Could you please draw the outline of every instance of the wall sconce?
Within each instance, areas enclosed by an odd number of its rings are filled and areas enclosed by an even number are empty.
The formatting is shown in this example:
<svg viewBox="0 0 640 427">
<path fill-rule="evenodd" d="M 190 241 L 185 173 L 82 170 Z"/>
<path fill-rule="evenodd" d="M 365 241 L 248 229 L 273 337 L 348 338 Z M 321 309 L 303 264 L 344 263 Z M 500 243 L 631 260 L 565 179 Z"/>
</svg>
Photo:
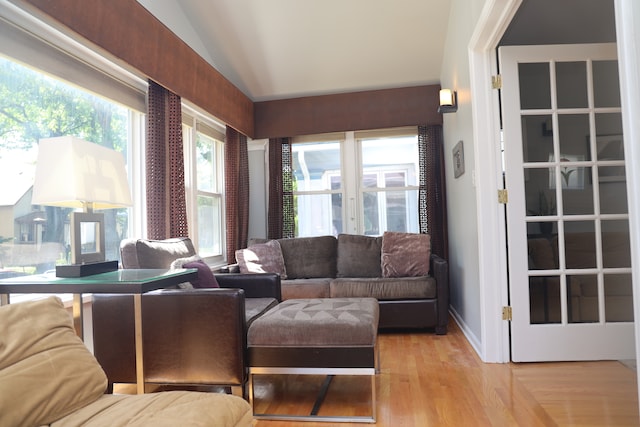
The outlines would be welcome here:
<svg viewBox="0 0 640 427">
<path fill-rule="evenodd" d="M 56 276 L 61 277 L 78 277 L 110 271 L 118 270 L 118 261 L 105 261 L 105 243 L 104 214 L 95 210 L 125 207 L 132 204 L 127 178 L 124 157 L 114 150 L 70 136 L 44 139 L 39 141 L 38 158 L 32 196 L 32 204 L 73 208 L 81 208 L 83 212 L 71 212 L 70 227 L 71 265 L 56 265 Z"/>
<path fill-rule="evenodd" d="M 438 111 L 440 113 L 447 113 L 456 112 L 458 108 L 457 105 L 457 92 L 450 89 L 441 89 L 439 92 L 439 101 L 440 99 Z"/>
</svg>

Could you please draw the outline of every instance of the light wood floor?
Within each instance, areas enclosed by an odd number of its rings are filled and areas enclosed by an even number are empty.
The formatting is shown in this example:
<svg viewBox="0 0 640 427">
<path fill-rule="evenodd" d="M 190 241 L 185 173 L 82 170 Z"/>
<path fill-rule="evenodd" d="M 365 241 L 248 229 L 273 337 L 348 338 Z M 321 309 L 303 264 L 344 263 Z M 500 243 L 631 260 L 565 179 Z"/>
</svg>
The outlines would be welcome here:
<svg viewBox="0 0 640 427">
<path fill-rule="evenodd" d="M 383 333 L 379 335 L 381 369 L 376 380 L 377 402 L 377 427 L 416 426 L 640 426 L 636 374 L 634 370 L 617 361 L 595 362 L 505 364 L 487 364 L 481 362 L 454 322 L 450 322 L 450 332 L 443 337 L 429 333 Z M 303 413 L 310 410 L 322 378 L 303 376 L 260 376 L 256 383 L 256 408 L 265 412 Z M 342 377 L 334 380 L 318 415 L 367 415 L 370 403 L 370 381 L 364 377 Z M 254 424 L 258 427 L 287 427 L 302 425 L 307 427 L 336 426 L 362 426 L 367 424 L 259 420 Z"/>
</svg>

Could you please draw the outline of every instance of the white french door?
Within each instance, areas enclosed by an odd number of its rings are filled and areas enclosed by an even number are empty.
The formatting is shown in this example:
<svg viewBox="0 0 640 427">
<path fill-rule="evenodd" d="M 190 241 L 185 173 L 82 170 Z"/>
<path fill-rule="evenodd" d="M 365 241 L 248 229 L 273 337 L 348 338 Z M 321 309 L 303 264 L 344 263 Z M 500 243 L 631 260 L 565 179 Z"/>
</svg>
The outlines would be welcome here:
<svg viewBox="0 0 640 427">
<path fill-rule="evenodd" d="M 635 358 L 633 312 L 627 195 L 616 49 L 615 44 L 516 46 L 499 48 L 502 82 L 505 176 L 509 199 L 507 208 L 510 302 L 512 308 L 511 347 L 513 361 L 589 360 Z"/>
</svg>

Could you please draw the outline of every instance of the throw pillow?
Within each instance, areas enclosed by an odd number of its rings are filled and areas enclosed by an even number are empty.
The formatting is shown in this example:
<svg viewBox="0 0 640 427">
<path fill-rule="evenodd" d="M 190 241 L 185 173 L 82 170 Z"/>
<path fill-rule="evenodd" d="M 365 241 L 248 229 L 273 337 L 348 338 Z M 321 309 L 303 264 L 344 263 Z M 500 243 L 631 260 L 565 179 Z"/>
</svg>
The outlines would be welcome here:
<svg viewBox="0 0 640 427">
<path fill-rule="evenodd" d="M 193 257 L 181 258 L 174 260 L 171 264 L 171 269 L 184 268 L 193 268 L 198 269 L 197 278 L 189 282 L 187 282 L 177 285 L 181 288 L 218 288 L 219 285 L 213 273 L 210 268 L 198 255 L 194 255 Z"/>
<path fill-rule="evenodd" d="M 361 235 L 339 234 L 338 237 L 337 250 L 338 254 L 337 261 L 337 277 L 353 278 L 354 277 L 381 277 L 381 249 L 382 237 L 374 237 Z"/>
<path fill-rule="evenodd" d="M 385 232 L 382 239 L 381 262 L 382 273 L 383 277 L 407 277 L 428 276 L 430 267 L 430 236 L 427 234 L 403 233 L 399 232 Z"/>
<path fill-rule="evenodd" d="M 94 357 L 74 331 L 71 317 L 58 297 L 50 297 L 40 300 L 0 306 L 0 426 L 34 426 L 47 425 L 97 400 L 104 394 L 107 384 L 106 375 Z"/>
<path fill-rule="evenodd" d="M 147 269 L 165 269 L 170 265 L 172 261 L 178 258 L 188 257 L 195 254 L 195 250 L 191 241 L 189 238 L 172 238 L 164 240 L 152 240 L 140 239 L 136 241 L 136 249 L 138 261 L 138 268 Z"/>
<path fill-rule="evenodd" d="M 279 242 L 274 239 L 265 243 L 253 245 L 245 249 L 236 250 L 236 259 L 239 265 L 240 273 L 275 273 L 280 275 L 281 279 L 286 279 L 287 275 L 281 248 Z"/>
</svg>

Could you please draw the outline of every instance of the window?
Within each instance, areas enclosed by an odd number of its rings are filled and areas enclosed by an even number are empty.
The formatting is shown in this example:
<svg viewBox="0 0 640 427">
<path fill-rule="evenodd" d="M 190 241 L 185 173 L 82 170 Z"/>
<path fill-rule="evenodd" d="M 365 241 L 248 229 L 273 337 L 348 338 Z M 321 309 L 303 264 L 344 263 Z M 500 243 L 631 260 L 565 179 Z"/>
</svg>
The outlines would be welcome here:
<svg viewBox="0 0 640 427">
<path fill-rule="evenodd" d="M 386 231 L 419 232 L 417 178 L 419 165 L 417 130 L 413 128 L 326 135 L 296 138 L 292 146 L 294 185 L 294 199 L 296 224 L 295 236 L 334 235 L 341 233 L 362 234 L 376 236 Z"/>
<path fill-rule="evenodd" d="M 0 194 L 0 277 L 38 273 L 53 269 L 56 264 L 69 263 L 69 208 L 31 205 L 31 197 L 39 140 L 44 138 L 72 135 L 122 152 L 129 166 L 139 159 L 132 148 L 141 146 L 144 115 L 144 82 L 124 72 L 116 77 L 110 73 L 117 69 L 106 65 L 99 71 L 78 58 L 80 48 L 67 46 L 70 50 L 52 49 L 50 43 L 66 43 L 63 36 L 34 23 L 29 27 L 33 33 L 51 31 L 39 37 L 0 21 L 0 33 L 4 39 L 0 51 L 0 132 L 0 180 L 2 187 Z M 142 221 L 134 220 L 129 209 L 105 210 L 106 259 L 119 259 L 119 243 Z M 137 201 L 143 191 L 140 185 L 133 185 L 132 197 Z M 10 5 L 3 5 L 0 12 L 10 15 L 14 12 L 5 10 Z M 130 182 L 137 179 L 129 174 Z"/>
<path fill-rule="evenodd" d="M 190 233 L 199 254 L 209 263 L 222 263 L 224 259 L 224 206 L 223 189 L 224 127 L 187 105 L 183 103 L 183 134 L 185 158 L 185 173 L 187 197 L 187 205 L 190 221 Z"/>
</svg>

